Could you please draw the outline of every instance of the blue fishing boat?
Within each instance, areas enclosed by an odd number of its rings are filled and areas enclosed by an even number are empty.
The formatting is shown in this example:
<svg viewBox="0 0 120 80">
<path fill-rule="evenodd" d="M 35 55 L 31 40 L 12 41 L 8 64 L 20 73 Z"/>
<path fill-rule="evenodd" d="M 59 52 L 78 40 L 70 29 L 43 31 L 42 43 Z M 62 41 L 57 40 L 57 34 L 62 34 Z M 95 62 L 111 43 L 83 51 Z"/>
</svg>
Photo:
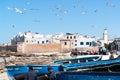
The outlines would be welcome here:
<svg viewBox="0 0 120 80">
<path fill-rule="evenodd" d="M 119 66 L 120 64 L 120 58 L 116 58 L 116 59 L 107 60 L 103 60 L 91 62 L 82 63 L 70 64 L 64 64 L 64 70 L 68 71 L 73 70 L 91 70 L 96 68 L 100 68 L 104 67 L 102 68 L 110 67 L 116 65 L 114 66 Z"/>
<path fill-rule="evenodd" d="M 120 72 L 62 72 L 58 74 L 57 75 L 57 80 L 120 80 Z"/>
<path fill-rule="evenodd" d="M 16 65 L 14 66 L 5 66 L 5 69 L 8 76 L 9 80 L 14 80 L 15 78 L 20 78 L 22 80 L 23 78 L 22 79 L 23 75 L 25 75 L 28 71 L 28 70 L 27 66 L 23 65 Z M 20 79 L 18 79 L 18 80 L 19 80 Z"/>
<path fill-rule="evenodd" d="M 49 73 L 48 70 L 48 66 L 51 66 L 55 72 L 56 72 L 60 71 L 58 69 L 59 65 L 40 65 L 28 64 L 27 67 L 32 67 L 33 69 L 37 74 L 38 75 L 46 74 Z"/>
<path fill-rule="evenodd" d="M 78 64 L 64 64 L 64 66 L 67 66 L 63 68 L 67 71 L 65 72 L 61 72 L 58 74 L 57 75 L 57 80 L 120 80 L 120 58 L 115 58 L 117 59 L 106 60 L 91 62 L 82 63 Z"/>
<path fill-rule="evenodd" d="M 57 80 L 82 80 L 80 79 L 85 80 L 120 80 L 120 75 L 119 77 L 120 72 L 120 68 L 119 70 L 120 64 L 120 58 L 115 58 L 117 59 L 105 60 L 95 61 L 87 62 L 72 64 L 62 64 L 63 70 L 65 71 L 59 72 L 59 67 L 61 66 L 57 65 L 51 65 L 54 71 L 56 72 Z M 24 76 L 23 75 L 27 73 L 28 71 L 28 67 L 31 66 L 33 67 L 33 69 L 37 74 L 39 76 L 43 74 L 47 74 L 48 73 L 47 69 L 48 65 L 29 65 L 31 64 L 24 66 L 6 66 L 6 71 L 9 77 L 9 79 L 14 78 L 17 80 L 23 80 Z M 22 78 L 21 77 L 22 74 Z M 96 79 L 93 79 L 94 78 Z"/>
<path fill-rule="evenodd" d="M 103 58 L 102 57 L 101 55 L 84 55 L 86 56 L 81 56 L 79 57 L 66 59 L 60 60 L 54 60 L 54 63 L 61 64 L 72 64 L 78 63 L 82 63 L 86 62 L 84 63 L 89 62 L 99 61 Z"/>
<path fill-rule="evenodd" d="M 5 67 L 9 80 L 15 80 L 13 79 L 18 80 L 24 80 L 25 74 L 29 71 L 29 67 L 32 67 L 35 72 L 36 72 L 37 76 L 43 75 L 44 74 L 48 74 L 48 70 L 47 69 L 49 65 L 40 65 L 26 64 L 28 65 L 24 65 L 10 66 L 5 66 Z M 51 66 L 55 72 L 56 72 L 60 71 L 58 69 L 59 66 L 57 65 L 53 65 Z"/>
</svg>

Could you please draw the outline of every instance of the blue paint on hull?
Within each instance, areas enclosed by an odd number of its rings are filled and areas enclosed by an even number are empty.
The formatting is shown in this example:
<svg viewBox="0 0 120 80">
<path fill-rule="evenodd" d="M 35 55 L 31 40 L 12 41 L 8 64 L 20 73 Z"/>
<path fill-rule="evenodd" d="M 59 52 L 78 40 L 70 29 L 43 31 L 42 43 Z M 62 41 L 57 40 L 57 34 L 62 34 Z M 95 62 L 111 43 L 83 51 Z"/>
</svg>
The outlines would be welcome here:
<svg viewBox="0 0 120 80">
<path fill-rule="evenodd" d="M 29 66 L 33 67 L 33 70 L 39 75 L 50 73 L 48 71 L 48 65 L 28 65 L 29 68 Z M 54 71 L 54 72 L 58 72 L 59 71 L 58 68 L 60 66 L 51 65 L 53 66 L 51 66 Z"/>
<path fill-rule="evenodd" d="M 109 65 L 113 65 L 120 64 L 120 59 L 118 58 L 119 59 L 106 60 L 97 61 L 91 62 L 78 63 L 74 64 L 64 64 L 64 69 L 67 70 L 76 69 L 80 69 L 81 68 L 82 69 L 91 68 L 95 67 L 93 68 L 97 67 L 102 66 L 104 67 L 108 65 L 109 67 Z"/>
<path fill-rule="evenodd" d="M 6 71 L 8 76 L 10 77 L 18 75 L 25 74 L 29 71 L 28 70 L 27 66 L 21 65 L 17 66 L 5 66 Z"/>
<path fill-rule="evenodd" d="M 27 66 L 21 65 L 17 65 L 19 66 L 5 66 L 6 71 L 9 78 L 9 80 L 11 80 L 13 76 L 14 78 L 18 77 L 16 78 L 20 77 L 21 76 L 23 78 L 25 75 L 29 70 L 28 70 L 30 66 L 31 66 L 38 76 L 44 74 L 48 74 L 48 68 L 47 70 L 48 66 L 49 65 L 25 65 Z M 58 66 L 52 65 L 51 67 L 53 68 L 54 72 L 58 72 L 59 70 L 58 71 Z M 23 80 L 21 79 L 19 79 L 19 80 Z M 17 80 L 18 80 L 18 79 L 17 79 Z"/>
<path fill-rule="evenodd" d="M 120 80 L 120 73 L 114 72 L 116 73 L 110 72 L 62 72 L 64 73 L 57 74 L 57 80 Z"/>
<path fill-rule="evenodd" d="M 57 76 L 57 80 L 120 80 L 120 71 L 118 72 L 87 72 L 89 71 L 83 72 L 69 72 L 71 71 L 63 72 L 58 72 L 59 71 L 58 68 L 60 66 L 51 65 L 54 71 L 57 72 Z M 38 74 L 36 75 L 46 74 L 48 73 L 48 69 L 47 71 L 48 65 L 29 65 L 31 64 L 24 66 L 7 66 L 5 67 L 8 75 L 9 77 L 13 77 L 17 75 L 26 74 L 28 71 L 28 67 L 31 66 L 33 67 L 33 70 Z M 109 60 L 98 61 L 94 62 L 90 62 L 75 64 L 66 64 L 62 65 L 66 67 L 64 67 L 64 70 L 68 70 L 82 68 L 88 68 L 92 69 L 98 67 L 102 67 L 100 66 L 104 67 L 113 65 L 117 65 L 118 69 L 120 65 L 120 58 L 117 59 Z"/>
</svg>

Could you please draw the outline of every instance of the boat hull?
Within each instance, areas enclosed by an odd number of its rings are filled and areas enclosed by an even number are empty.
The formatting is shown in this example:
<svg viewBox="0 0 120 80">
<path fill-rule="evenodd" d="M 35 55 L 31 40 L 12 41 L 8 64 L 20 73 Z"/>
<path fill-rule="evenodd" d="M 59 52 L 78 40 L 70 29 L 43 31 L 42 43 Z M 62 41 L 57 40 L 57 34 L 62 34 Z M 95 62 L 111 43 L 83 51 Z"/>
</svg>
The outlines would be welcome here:
<svg viewBox="0 0 120 80">
<path fill-rule="evenodd" d="M 59 65 L 51 65 L 52 69 L 53 67 L 54 72 L 56 72 L 57 80 L 120 80 L 120 69 L 118 69 L 120 66 L 120 58 L 116 58 L 118 59 L 106 60 L 91 62 L 82 63 L 74 64 L 64 64 L 62 65 L 65 71 L 66 69 L 66 72 L 63 71 L 59 72 Z M 33 69 L 37 74 L 39 76 L 43 74 L 48 74 L 48 69 L 47 71 L 48 65 L 27 65 L 25 66 L 6 66 L 5 68 L 10 80 L 11 80 L 13 76 L 16 80 L 23 80 L 24 78 L 24 76 L 23 75 L 27 73 L 28 71 L 28 67 L 31 67 L 29 66 L 33 67 Z M 70 70 L 74 70 L 73 69 L 77 70 L 78 69 L 82 69 L 81 73 L 80 71 L 78 71 L 74 72 Z M 88 69 L 84 71 L 83 69 Z M 20 75 L 22 75 L 22 78 L 21 77 Z M 104 71 L 105 70 L 107 71 Z M 105 72 L 102 72 L 103 71 Z M 116 72 L 113 72 L 114 71 Z"/>
<path fill-rule="evenodd" d="M 37 76 L 43 75 L 44 74 L 48 74 L 48 69 L 47 71 L 48 65 L 29 65 L 23 66 L 25 65 L 21 65 L 19 66 L 5 66 L 5 67 L 9 80 L 15 80 L 13 79 L 18 80 L 23 80 L 25 76 L 29 70 L 29 67 L 32 67 L 35 72 L 36 72 Z M 60 66 L 54 65 L 51 66 L 55 72 L 58 72 L 59 71 L 58 68 Z"/>
<path fill-rule="evenodd" d="M 80 57 L 67 59 L 59 60 L 54 60 L 54 63 L 61 64 L 70 64 L 81 63 L 86 62 L 84 63 L 89 62 L 100 61 L 102 57 L 101 55 L 85 55 L 87 56 L 82 56 Z"/>
<path fill-rule="evenodd" d="M 120 73 L 116 72 L 112 73 L 114 72 L 62 72 L 64 73 L 57 74 L 57 80 L 120 80 Z"/>
</svg>

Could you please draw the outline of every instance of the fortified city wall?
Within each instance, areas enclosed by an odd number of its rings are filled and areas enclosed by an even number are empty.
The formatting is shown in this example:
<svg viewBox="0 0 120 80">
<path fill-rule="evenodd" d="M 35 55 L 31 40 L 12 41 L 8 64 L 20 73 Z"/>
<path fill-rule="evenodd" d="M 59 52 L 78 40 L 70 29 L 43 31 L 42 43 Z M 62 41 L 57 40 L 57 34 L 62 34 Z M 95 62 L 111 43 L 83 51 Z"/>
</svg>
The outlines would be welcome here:
<svg viewBox="0 0 120 80">
<path fill-rule="evenodd" d="M 35 53 L 48 52 L 60 52 L 60 44 L 28 44 L 22 43 L 18 43 L 17 46 L 17 52 L 20 53 Z"/>
</svg>

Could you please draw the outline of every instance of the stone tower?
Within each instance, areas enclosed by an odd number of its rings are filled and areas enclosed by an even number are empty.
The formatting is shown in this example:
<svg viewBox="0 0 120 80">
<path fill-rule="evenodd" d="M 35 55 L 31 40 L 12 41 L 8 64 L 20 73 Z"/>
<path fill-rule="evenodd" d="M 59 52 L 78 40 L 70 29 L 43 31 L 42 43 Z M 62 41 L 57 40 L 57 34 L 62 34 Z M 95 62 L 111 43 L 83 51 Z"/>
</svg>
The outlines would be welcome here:
<svg viewBox="0 0 120 80">
<path fill-rule="evenodd" d="M 108 32 L 106 27 L 104 30 L 103 37 L 104 43 L 107 44 L 108 42 Z"/>
</svg>

